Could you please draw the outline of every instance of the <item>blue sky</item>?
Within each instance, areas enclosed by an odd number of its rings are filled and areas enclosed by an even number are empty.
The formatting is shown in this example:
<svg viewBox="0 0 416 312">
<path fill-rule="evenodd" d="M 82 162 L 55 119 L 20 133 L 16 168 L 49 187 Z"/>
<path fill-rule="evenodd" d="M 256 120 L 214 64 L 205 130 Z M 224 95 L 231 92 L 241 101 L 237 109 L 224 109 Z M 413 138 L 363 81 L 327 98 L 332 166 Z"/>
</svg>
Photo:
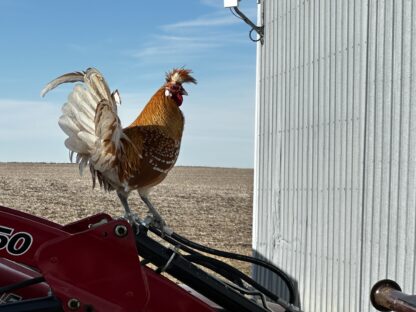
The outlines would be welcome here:
<svg viewBox="0 0 416 312">
<path fill-rule="evenodd" d="M 181 107 L 186 119 L 185 130 L 178 165 L 236 167 L 253 167 L 254 141 L 255 79 L 255 61 L 256 45 L 248 39 L 249 26 L 232 15 L 228 9 L 223 9 L 223 0 L 132 1 L 84 0 L 59 1 L 45 0 L 0 0 L 0 34 L 1 38 L 0 77 L 0 161 L 68 162 L 68 152 L 63 143 L 65 136 L 57 124 L 61 107 L 71 89 L 71 85 L 62 86 L 41 99 L 39 93 L 43 86 L 52 79 L 63 73 L 95 67 L 103 73 L 112 88 L 120 91 L 123 103 L 118 109 L 122 122 L 125 127 L 135 118 L 156 90 L 163 84 L 165 72 L 175 67 L 185 66 L 192 69 L 199 85 L 186 86 L 189 94 Z M 256 11 L 256 0 L 242 0 L 239 8 L 255 21 Z"/>
</svg>

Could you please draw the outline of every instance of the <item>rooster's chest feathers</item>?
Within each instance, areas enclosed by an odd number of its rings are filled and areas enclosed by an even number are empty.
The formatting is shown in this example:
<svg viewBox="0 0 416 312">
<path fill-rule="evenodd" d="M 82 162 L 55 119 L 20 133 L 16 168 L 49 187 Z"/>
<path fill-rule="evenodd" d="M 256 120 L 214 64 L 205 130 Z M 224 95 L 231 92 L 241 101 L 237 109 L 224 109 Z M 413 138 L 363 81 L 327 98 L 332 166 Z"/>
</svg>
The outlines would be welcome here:
<svg viewBox="0 0 416 312">
<path fill-rule="evenodd" d="M 135 188 L 139 188 L 144 186 L 155 185 L 161 182 L 167 175 L 170 170 L 175 164 L 179 154 L 181 140 L 175 140 L 165 135 L 162 131 L 158 131 L 154 129 L 153 131 L 147 131 L 144 134 L 143 150 L 140 161 L 140 168 L 128 183 L 131 186 Z"/>
<path fill-rule="evenodd" d="M 180 144 L 180 140 L 174 140 L 163 135 L 157 133 L 153 133 L 151 137 L 146 138 L 145 145 L 143 161 L 152 169 L 157 172 L 166 173 L 173 167 L 176 161 L 179 154 Z"/>
</svg>

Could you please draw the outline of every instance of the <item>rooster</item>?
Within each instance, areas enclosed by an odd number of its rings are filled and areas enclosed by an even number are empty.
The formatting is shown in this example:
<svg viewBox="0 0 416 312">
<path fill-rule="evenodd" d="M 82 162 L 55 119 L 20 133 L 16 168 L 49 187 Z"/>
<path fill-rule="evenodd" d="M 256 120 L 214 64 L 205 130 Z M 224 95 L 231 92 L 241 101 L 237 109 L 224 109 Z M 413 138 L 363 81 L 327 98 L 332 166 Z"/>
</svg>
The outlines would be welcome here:
<svg viewBox="0 0 416 312">
<path fill-rule="evenodd" d="M 123 129 L 117 113 L 117 104 L 122 104 L 117 90 L 111 92 L 108 85 L 103 76 L 97 69 L 90 68 L 85 71 L 68 73 L 57 78 L 47 84 L 41 93 L 42 97 L 48 92 L 63 83 L 74 82 L 80 82 L 84 84 L 76 84 L 62 108 L 62 115 L 59 120 L 59 126 L 69 136 L 65 141 L 65 145 L 70 151 L 71 162 L 75 152 L 81 176 L 85 167 L 89 166 L 94 188 L 97 180 L 102 188 L 106 191 L 115 190 L 125 210 L 125 215 L 128 220 L 133 223 L 137 222 L 136 217 L 129 208 L 128 197 L 132 191 L 137 190 L 141 198 L 148 208 L 149 213 L 145 220 L 141 221 L 146 225 L 152 224 L 158 227 L 164 232 L 170 231 L 165 222 L 149 200 L 148 196 L 151 189 L 165 179 L 168 173 L 174 165 L 178 157 L 184 125 L 184 117 L 180 107 L 187 92 L 183 87 L 183 83 L 197 83 L 191 75 L 192 71 L 185 69 L 174 69 L 166 75 L 166 82 L 152 97 L 139 115 L 128 127 Z"/>
</svg>

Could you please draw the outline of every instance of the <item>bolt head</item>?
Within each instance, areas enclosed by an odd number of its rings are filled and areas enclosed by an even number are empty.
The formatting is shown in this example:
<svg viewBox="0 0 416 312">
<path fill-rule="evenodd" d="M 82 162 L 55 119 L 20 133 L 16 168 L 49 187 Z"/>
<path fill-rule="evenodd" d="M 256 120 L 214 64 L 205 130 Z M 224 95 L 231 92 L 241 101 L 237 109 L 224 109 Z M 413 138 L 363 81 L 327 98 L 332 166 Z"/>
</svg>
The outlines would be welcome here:
<svg viewBox="0 0 416 312">
<path fill-rule="evenodd" d="M 124 237 L 128 234 L 128 230 L 126 226 L 124 225 L 120 225 L 120 224 L 116 226 L 114 230 L 116 236 L 121 237 L 119 238 Z"/>
<path fill-rule="evenodd" d="M 70 299 L 69 298 L 67 305 L 69 309 L 73 311 L 78 310 L 81 306 L 81 304 L 79 300 L 74 298 Z"/>
</svg>

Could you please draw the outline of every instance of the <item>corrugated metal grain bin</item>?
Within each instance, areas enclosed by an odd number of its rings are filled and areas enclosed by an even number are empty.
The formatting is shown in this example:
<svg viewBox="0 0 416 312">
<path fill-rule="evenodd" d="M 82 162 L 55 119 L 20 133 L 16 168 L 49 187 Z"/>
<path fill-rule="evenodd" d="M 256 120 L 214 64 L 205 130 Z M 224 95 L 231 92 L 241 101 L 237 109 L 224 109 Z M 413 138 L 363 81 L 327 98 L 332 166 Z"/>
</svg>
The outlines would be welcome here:
<svg viewBox="0 0 416 312">
<path fill-rule="evenodd" d="M 256 123 L 256 147 L 254 199 L 253 248 L 255 255 L 271 260 L 291 275 L 298 285 L 302 307 L 306 312 L 375 311 L 370 305 L 369 294 L 372 285 L 380 279 L 389 278 L 397 281 L 407 293 L 416 293 L 416 43 L 416 1 L 408 0 L 262 0 L 259 6 L 259 17 L 265 27 L 264 45 L 258 44 Z M 282 288 L 278 280 L 261 269 L 254 267 L 253 274 L 256 279 L 272 288 Z"/>
</svg>

